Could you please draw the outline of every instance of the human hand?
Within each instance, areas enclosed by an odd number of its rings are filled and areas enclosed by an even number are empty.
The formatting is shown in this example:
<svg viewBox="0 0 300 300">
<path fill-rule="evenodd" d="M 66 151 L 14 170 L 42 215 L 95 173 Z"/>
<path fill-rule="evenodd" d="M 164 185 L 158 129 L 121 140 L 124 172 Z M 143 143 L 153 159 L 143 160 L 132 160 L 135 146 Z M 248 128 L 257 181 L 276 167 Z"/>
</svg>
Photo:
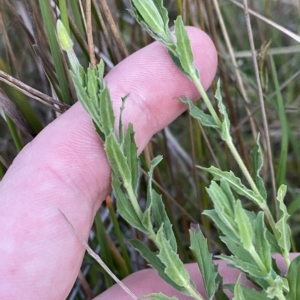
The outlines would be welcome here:
<svg viewBox="0 0 300 300">
<path fill-rule="evenodd" d="M 68 225 L 59 210 L 63 212 L 81 236 L 87 240 L 94 216 L 103 200 L 110 193 L 110 168 L 101 142 L 94 129 L 90 118 L 78 102 L 68 111 L 48 126 L 29 144 L 23 149 L 7 172 L 0 184 L 0 273 L 2 277 L 0 281 L 0 299 L 65 299 L 74 283 L 81 265 L 85 249 Z M 163 46 L 155 42 L 129 57 L 113 69 L 106 77 L 114 104 L 115 114 L 119 113 L 121 98 L 129 92 L 131 97 L 127 100 L 123 119 L 124 123 L 132 122 L 136 133 L 136 139 L 140 152 L 156 132 L 166 126 L 185 110 L 185 105 L 173 99 L 182 95 L 196 100 L 199 95 L 191 82 L 180 73 L 169 58 Z M 207 88 L 210 84 L 215 73 L 217 62 L 216 51 L 210 39 L 202 32 L 194 28 L 188 28 L 195 57 L 195 65 L 199 68 L 203 85 Z M 152 270 L 144 271 L 145 281 L 137 284 L 135 274 L 126 279 L 131 287 L 133 283 L 138 295 L 167 289 L 165 285 Z M 98 299 L 128 299 L 116 287 L 101 295 Z M 192 274 L 199 277 L 194 264 L 186 266 Z"/>
</svg>

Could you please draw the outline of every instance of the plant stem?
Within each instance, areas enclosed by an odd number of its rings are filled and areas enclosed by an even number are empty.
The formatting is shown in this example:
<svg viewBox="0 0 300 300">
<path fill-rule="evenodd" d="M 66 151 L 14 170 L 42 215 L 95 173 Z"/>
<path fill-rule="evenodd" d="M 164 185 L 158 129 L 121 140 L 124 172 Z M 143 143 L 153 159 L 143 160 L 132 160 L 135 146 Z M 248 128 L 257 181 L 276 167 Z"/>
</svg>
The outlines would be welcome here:
<svg viewBox="0 0 300 300">
<path fill-rule="evenodd" d="M 130 201 L 132 204 L 133 208 L 137 215 L 140 220 L 142 220 L 142 216 L 143 214 L 141 209 L 138 203 L 136 196 L 134 192 L 131 184 L 129 183 L 125 183 L 124 181 L 124 187 L 126 190 L 128 194 Z"/>
<path fill-rule="evenodd" d="M 225 141 L 234 158 L 239 166 L 242 172 L 249 184 L 251 188 L 257 195 L 261 195 L 252 177 L 244 163 L 235 146 L 231 138 Z M 199 79 L 196 74 L 192 74 L 192 78 L 198 90 L 210 113 L 217 125 L 221 128 L 222 124 L 206 93 Z M 265 202 L 261 203 L 257 203 L 264 212 L 270 226 L 275 236 L 277 241 L 279 240 L 280 236 L 275 226 L 275 222 L 273 217 L 268 207 Z M 290 259 L 288 254 L 284 250 L 283 256 L 287 267 L 290 265 Z"/>
<path fill-rule="evenodd" d="M 280 293 L 279 293 L 275 296 L 280 300 L 286 300 L 286 298 L 283 294 L 281 290 Z"/>
<path fill-rule="evenodd" d="M 253 191 L 258 195 L 260 195 L 260 193 L 253 179 L 240 156 L 236 148 L 231 139 L 227 141 L 225 141 L 232 154 L 240 168 L 245 177 Z"/>
<path fill-rule="evenodd" d="M 221 128 L 222 124 L 220 119 L 217 114 L 209 99 L 207 94 L 202 85 L 197 75 L 194 72 L 191 77 L 199 92 L 208 109 L 216 124 Z"/>
</svg>

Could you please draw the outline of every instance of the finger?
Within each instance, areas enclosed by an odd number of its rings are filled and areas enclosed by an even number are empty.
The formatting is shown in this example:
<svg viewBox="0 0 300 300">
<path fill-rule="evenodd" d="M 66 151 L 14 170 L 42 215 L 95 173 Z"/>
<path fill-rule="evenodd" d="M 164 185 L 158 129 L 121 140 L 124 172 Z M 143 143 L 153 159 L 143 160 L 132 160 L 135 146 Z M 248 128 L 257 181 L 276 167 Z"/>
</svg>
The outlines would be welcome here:
<svg viewBox="0 0 300 300">
<path fill-rule="evenodd" d="M 84 249 L 61 215 L 59 208 L 83 237 L 87 238 L 94 215 L 100 204 L 110 190 L 110 169 L 104 152 L 102 143 L 95 132 L 90 118 L 83 109 L 80 104 L 76 104 L 68 111 L 48 126 L 20 153 L 3 179 L 0 186 L 0 209 L 1 213 L 0 224 L 0 274 L 6 274 L 5 280 L 0 280 L 0 299 L 23 297 L 25 292 L 29 299 L 65 299 L 78 273 L 83 255 Z M 140 151 L 147 143 L 153 134 L 177 117 L 186 108 L 174 98 L 185 95 L 195 100 L 199 96 L 191 82 L 187 79 L 174 67 L 165 50 L 159 43 L 153 43 L 129 57 L 113 69 L 106 78 L 114 103 L 115 113 L 119 112 L 120 98 L 130 92 L 130 97 L 126 103 L 124 118 L 125 122 L 133 122 L 136 133 L 136 138 Z M 206 34 L 194 28 L 188 28 L 195 56 L 195 64 L 199 68 L 204 86 L 208 87 L 215 73 L 217 60 L 215 48 Z"/>
<path fill-rule="evenodd" d="M 147 269 L 135 273 L 129 276 L 122 281 L 133 294 L 138 297 L 152 293 L 158 293 L 160 292 L 170 297 L 175 296 L 182 300 L 184 296 L 161 279 L 156 271 L 152 269 Z M 235 284 L 239 276 L 242 272 L 240 270 L 229 267 L 225 261 L 221 260 L 217 260 L 214 262 L 218 267 L 218 271 L 223 280 L 223 284 Z M 128 300 L 132 299 L 120 286 L 116 284 L 94 299 L 95 300 L 117 299 Z M 197 263 L 192 263 L 190 264 L 186 264 L 185 266 L 196 286 L 198 292 L 205 298 L 206 293 L 201 275 Z M 281 270 L 282 274 L 286 274 L 286 267 L 283 258 L 279 255 L 275 255 L 274 257 L 280 270 Z M 246 278 L 245 274 L 242 274 L 241 280 L 241 284 L 249 287 L 258 289 L 251 281 Z M 299 255 L 299 253 L 293 253 L 289 256 L 293 259 Z M 232 293 L 226 291 L 228 296 L 232 297 Z"/>
</svg>

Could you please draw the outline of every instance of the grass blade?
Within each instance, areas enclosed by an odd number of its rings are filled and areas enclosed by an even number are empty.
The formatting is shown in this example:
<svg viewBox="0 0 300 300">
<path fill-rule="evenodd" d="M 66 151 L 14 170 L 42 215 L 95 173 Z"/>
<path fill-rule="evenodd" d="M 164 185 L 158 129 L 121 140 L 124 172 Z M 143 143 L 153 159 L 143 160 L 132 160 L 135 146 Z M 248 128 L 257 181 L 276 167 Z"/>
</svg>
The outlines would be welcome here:
<svg viewBox="0 0 300 300">
<path fill-rule="evenodd" d="M 56 38 L 55 30 L 56 26 L 54 25 L 53 20 L 52 14 L 49 1 L 39 0 L 42 16 L 47 36 L 56 71 L 60 88 L 62 95 L 62 100 L 63 102 L 71 105 L 72 103 L 70 92 L 68 87 L 69 85 L 63 65 L 61 52 Z"/>
</svg>

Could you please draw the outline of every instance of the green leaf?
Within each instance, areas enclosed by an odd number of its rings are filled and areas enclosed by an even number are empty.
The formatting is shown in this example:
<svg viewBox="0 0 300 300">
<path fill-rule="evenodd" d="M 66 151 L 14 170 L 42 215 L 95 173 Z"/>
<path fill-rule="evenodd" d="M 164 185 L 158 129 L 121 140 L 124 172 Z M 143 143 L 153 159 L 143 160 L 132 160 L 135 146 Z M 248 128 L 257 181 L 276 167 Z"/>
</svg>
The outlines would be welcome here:
<svg viewBox="0 0 300 300">
<path fill-rule="evenodd" d="M 123 144 L 124 138 L 123 121 L 123 112 L 125 108 L 125 102 L 129 95 L 128 93 L 127 95 L 124 96 L 126 97 L 121 97 L 122 103 L 120 108 L 119 125 L 119 143 L 122 144 Z"/>
<path fill-rule="evenodd" d="M 164 233 L 166 237 L 169 241 L 172 248 L 176 253 L 177 249 L 177 245 L 175 236 L 172 227 L 172 225 L 168 216 L 165 210 L 161 195 L 157 194 L 155 190 L 153 190 L 152 195 L 152 214 L 153 220 L 156 226 L 156 228 L 161 228 L 162 225 L 163 227 Z"/>
<path fill-rule="evenodd" d="M 206 291 L 207 299 L 212 300 L 218 287 L 219 282 L 217 280 L 218 276 L 217 267 L 214 265 L 212 257 L 208 249 L 207 243 L 207 239 L 203 235 L 198 224 L 194 226 L 192 223 L 190 231 L 189 229 L 191 244 L 190 248 L 197 261 L 203 280 L 204 286 Z"/>
<path fill-rule="evenodd" d="M 115 118 L 113 110 L 112 103 L 109 90 L 106 86 L 99 92 L 100 110 L 100 114 L 102 122 L 102 126 L 104 134 L 107 136 L 112 132 L 114 132 L 115 120 Z"/>
<path fill-rule="evenodd" d="M 87 71 L 86 81 L 87 91 L 87 95 L 88 93 L 90 103 L 89 103 L 91 111 L 91 116 L 94 120 L 98 120 L 99 125 L 103 123 L 99 112 L 98 95 L 99 89 L 98 91 L 97 73 L 96 69 L 89 67 Z M 103 130 L 102 127 L 101 125 L 100 129 Z"/>
<path fill-rule="evenodd" d="M 280 247 L 284 252 L 285 253 L 289 253 L 291 246 L 290 240 L 291 236 L 291 231 L 290 227 L 287 222 L 290 216 L 287 211 L 287 209 L 284 203 L 284 198 L 286 194 L 287 189 L 286 185 L 281 185 L 278 190 L 277 195 L 277 200 L 279 203 L 280 213 L 280 217 L 279 221 L 275 224 L 276 229 L 278 230 L 281 236 L 280 237 L 278 241 L 278 244 Z"/>
<path fill-rule="evenodd" d="M 145 295 L 141 297 L 137 298 L 140 299 L 144 299 L 161 300 L 178 300 L 178 298 L 174 296 L 175 297 L 169 297 L 161 293 L 153 293 L 151 294 Z"/>
<path fill-rule="evenodd" d="M 76 93 L 78 97 L 80 102 L 84 108 L 93 119 L 99 128 L 102 126 L 100 120 L 99 120 L 96 118 L 97 114 L 94 107 L 92 102 L 87 93 L 87 88 L 83 86 L 82 81 L 81 83 L 81 78 L 79 78 L 75 72 L 71 71 L 70 72 L 71 76 L 75 87 Z"/>
<path fill-rule="evenodd" d="M 287 295 L 286 296 L 286 300 L 293 300 L 300 299 L 300 283 L 299 285 L 300 279 L 300 271 L 299 273 L 300 267 L 300 256 L 297 256 L 291 263 L 288 270 L 286 278 L 288 282 L 289 286 L 289 291 Z"/>
<path fill-rule="evenodd" d="M 115 176 L 117 175 L 112 174 L 112 185 L 115 196 L 117 200 L 117 209 L 121 216 L 130 224 L 134 227 L 143 232 L 147 234 L 148 230 L 143 226 L 132 205 L 127 195 L 123 192 L 121 188 L 121 184 L 120 180 Z"/>
<path fill-rule="evenodd" d="M 147 202 L 146 209 L 150 207 L 152 205 L 152 201 L 153 195 L 152 196 L 153 191 L 152 184 L 153 177 L 153 173 L 155 168 L 163 159 L 162 155 L 159 155 L 152 159 L 152 160 L 150 164 L 150 169 L 148 173 L 149 179 L 148 177 L 147 194 Z"/>
<path fill-rule="evenodd" d="M 222 126 L 220 134 L 222 139 L 222 140 L 227 141 L 231 140 L 230 129 L 230 120 L 229 120 L 225 105 L 223 103 L 222 97 L 220 89 L 220 80 L 218 80 L 217 85 L 217 89 L 215 93 L 215 98 L 217 99 L 218 103 L 219 111 L 221 114 L 223 118 L 222 119 Z"/>
<path fill-rule="evenodd" d="M 254 147 L 251 151 L 252 163 L 254 174 L 254 176 L 253 177 L 257 187 L 263 199 L 265 199 L 267 198 L 267 194 L 263 180 L 260 175 L 260 172 L 262 168 L 263 164 L 263 159 L 260 145 L 259 143 L 260 135 L 258 135 L 255 146 Z"/>
<path fill-rule="evenodd" d="M 181 16 L 178 16 L 174 23 L 175 27 L 175 35 L 177 40 L 176 45 L 176 50 L 182 67 L 189 76 L 190 78 L 191 76 L 196 75 L 199 79 L 199 75 L 197 70 L 193 64 L 193 60 L 194 60 L 192 51 L 189 38 L 186 30 L 183 23 L 182 18 Z"/>
<path fill-rule="evenodd" d="M 138 149 L 135 142 L 133 125 L 130 123 L 128 126 L 124 140 L 124 154 L 126 158 L 128 166 L 130 170 L 132 179 L 132 186 L 135 193 L 136 194 L 137 194 L 138 180 L 138 158 L 137 151 Z"/>
<path fill-rule="evenodd" d="M 233 300 L 246 300 L 246 298 L 244 296 L 243 291 L 241 287 L 241 274 L 240 274 L 234 287 L 234 295 Z"/>
<path fill-rule="evenodd" d="M 100 90 L 104 88 L 103 82 L 104 70 L 105 66 L 103 60 L 101 59 L 97 66 L 97 77 L 99 88 Z"/>
<path fill-rule="evenodd" d="M 71 51 L 73 48 L 73 42 L 69 35 L 69 34 L 66 28 L 63 23 L 60 19 L 58 19 L 56 25 L 57 36 L 61 47 L 64 51 Z"/>
<path fill-rule="evenodd" d="M 174 283 L 172 279 L 166 274 L 165 273 L 165 265 L 161 262 L 156 253 L 151 251 L 144 243 L 136 239 L 132 239 L 134 240 L 129 240 L 129 242 L 143 257 L 148 263 L 148 264 L 156 270 L 161 278 L 166 282 L 172 286 L 177 290 L 183 293 L 188 294 L 188 291 L 183 287 L 181 287 Z"/>
<path fill-rule="evenodd" d="M 131 183 L 131 173 L 125 157 L 121 149 L 121 147 L 116 138 L 113 134 L 109 134 L 106 138 L 105 146 L 105 150 L 107 154 L 109 161 L 113 171 L 117 177 L 121 177 L 124 182 L 124 185 L 130 185 Z"/>
<path fill-rule="evenodd" d="M 229 199 L 228 200 L 227 195 L 219 185 L 214 181 L 212 181 L 207 191 L 211 198 L 214 204 L 216 210 L 220 215 L 220 213 L 225 214 L 230 217 L 233 218 L 234 214 L 234 203 L 232 200 L 233 195 L 231 194 Z M 226 181 L 222 179 L 221 178 L 221 182 L 224 189 L 225 186 L 229 187 Z M 228 190 L 225 191 L 228 192 Z M 233 221 L 232 224 L 234 223 Z"/>
<path fill-rule="evenodd" d="M 242 195 L 253 201 L 259 205 L 263 204 L 264 200 L 261 195 L 258 195 L 251 190 L 244 186 L 241 181 L 240 178 L 236 177 L 232 171 L 226 172 L 228 171 L 222 171 L 216 167 L 212 166 L 209 168 L 205 168 L 200 166 L 196 166 L 199 168 L 208 172 L 212 174 L 215 180 L 221 180 L 222 178 L 227 181 L 231 188 L 235 190 L 238 194 Z"/>
<path fill-rule="evenodd" d="M 164 23 L 165 15 L 161 17 L 160 11 L 161 13 L 161 9 L 157 9 L 157 8 L 153 2 L 154 1 L 135 0 L 131 0 L 132 5 L 138 13 L 140 17 L 140 21 L 141 19 L 151 30 L 159 35 L 164 36 L 165 34 L 165 21 Z"/>
<path fill-rule="evenodd" d="M 186 287 L 191 284 L 191 280 L 189 274 L 185 268 L 183 263 L 180 259 L 178 255 L 172 248 L 169 241 L 165 238 L 162 226 L 157 233 L 157 244 L 159 244 L 159 253 L 157 256 L 165 266 L 165 274 L 172 279 L 175 284 L 181 287 Z"/>
<path fill-rule="evenodd" d="M 165 30 L 166 32 L 169 31 L 169 20 L 168 13 L 167 9 L 163 6 L 163 0 L 153 0 L 154 3 L 162 19 L 164 24 L 165 24 Z"/>
<path fill-rule="evenodd" d="M 280 156 L 278 162 L 278 166 L 276 172 L 276 186 L 278 186 L 286 181 L 286 170 L 288 165 L 287 161 L 289 149 L 288 150 L 289 144 L 289 121 L 286 114 L 285 107 L 285 101 L 283 100 L 283 96 L 281 92 L 281 88 L 277 74 L 277 69 L 274 62 L 273 55 L 269 55 L 271 66 L 273 80 L 277 98 L 277 105 L 275 105 L 278 114 L 278 118 L 280 122 L 281 132 L 280 136 L 281 140 L 280 147 Z"/>
<path fill-rule="evenodd" d="M 245 286 L 242 285 L 241 288 L 243 292 L 244 296 L 247 300 L 269 300 L 265 291 L 259 291 L 252 289 L 254 288 L 249 288 Z M 225 288 L 232 292 L 234 291 L 234 284 L 227 284 L 223 286 Z"/>
<path fill-rule="evenodd" d="M 72 98 L 70 94 L 69 87 L 70 83 L 68 82 L 62 59 L 61 51 L 58 43 L 57 36 L 55 30 L 55 26 L 53 23 L 52 10 L 49 1 L 39 0 L 40 9 L 44 25 L 45 30 L 49 44 L 58 80 L 58 84 L 59 84 L 63 102 L 72 105 Z"/>
<path fill-rule="evenodd" d="M 246 273 L 250 277 L 252 281 L 256 283 L 263 288 L 269 287 L 269 283 L 264 279 L 270 274 L 266 272 L 262 272 L 251 255 L 250 255 L 248 251 L 244 249 L 242 245 L 233 241 L 232 241 L 230 237 L 223 237 L 223 236 L 219 238 L 225 243 L 229 250 L 234 256 L 229 256 L 221 255 L 216 257 L 224 259 L 230 262 L 230 265 L 234 266 L 239 269 Z"/>
<path fill-rule="evenodd" d="M 201 123 L 203 126 L 208 127 L 217 128 L 218 130 L 218 126 L 215 122 L 211 115 L 205 113 L 195 105 L 194 104 L 189 98 L 185 97 L 182 97 L 177 99 L 188 105 L 189 109 L 190 115 Z"/>
<path fill-rule="evenodd" d="M 271 254 L 271 247 L 266 236 L 266 231 L 267 231 L 264 220 L 264 212 L 260 211 L 257 216 L 256 220 L 255 220 L 253 225 L 254 227 L 255 238 L 254 242 L 256 251 L 263 263 L 268 272 L 271 272 L 272 265 Z"/>
<path fill-rule="evenodd" d="M 229 200 L 228 202 L 227 196 L 220 187 L 215 181 L 212 181 L 210 187 L 206 188 L 207 192 L 214 204 L 214 206 L 215 210 L 218 215 L 218 216 L 222 221 L 225 226 L 231 230 L 234 234 L 234 236 L 238 236 L 238 229 L 235 222 L 234 221 L 234 209 L 232 204 Z"/>
<path fill-rule="evenodd" d="M 227 261 L 233 266 L 250 275 L 254 277 L 254 278 L 258 277 L 259 278 L 265 278 L 266 276 L 266 274 L 259 269 L 259 268 L 254 265 L 250 264 L 249 263 L 231 256 L 227 256 L 222 254 L 223 255 L 216 256 Z"/>
<path fill-rule="evenodd" d="M 238 227 L 240 239 L 242 244 L 244 248 L 245 249 L 249 251 L 254 248 L 253 247 L 253 243 L 254 233 L 249 219 L 246 213 L 245 213 L 240 200 L 237 200 L 235 207 L 235 217 L 234 219 Z"/>
<path fill-rule="evenodd" d="M 233 231 L 232 227 L 228 227 L 228 223 L 231 223 L 228 221 L 227 220 L 225 224 L 222 219 L 220 217 L 215 210 L 205 210 L 203 213 L 203 215 L 205 215 L 211 218 L 215 224 L 218 229 L 219 230 L 226 236 L 230 237 L 234 242 L 239 242 L 239 239 L 237 238 L 236 231 Z"/>
<path fill-rule="evenodd" d="M 190 77 L 189 73 L 186 72 L 183 68 L 180 61 L 179 57 L 177 55 L 176 51 L 174 51 L 168 48 L 168 53 L 172 60 L 174 64 L 186 77 Z"/>
</svg>

